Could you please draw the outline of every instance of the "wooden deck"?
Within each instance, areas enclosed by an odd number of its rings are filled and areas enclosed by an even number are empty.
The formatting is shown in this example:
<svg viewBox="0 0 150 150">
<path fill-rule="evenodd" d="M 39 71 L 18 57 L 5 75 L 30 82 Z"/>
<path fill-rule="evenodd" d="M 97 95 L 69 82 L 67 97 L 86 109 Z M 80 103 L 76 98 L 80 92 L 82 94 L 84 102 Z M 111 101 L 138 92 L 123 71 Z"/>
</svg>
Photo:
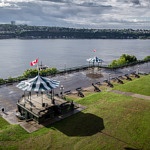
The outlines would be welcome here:
<svg viewBox="0 0 150 150">
<path fill-rule="evenodd" d="M 73 111 L 73 110 L 78 108 L 78 105 L 65 100 L 57 96 L 54 96 L 51 100 L 51 95 L 45 94 L 40 95 L 42 94 L 36 95 L 36 94 L 29 97 L 23 97 L 19 100 L 17 104 L 18 108 L 18 115 L 19 113 L 21 118 L 22 117 L 27 120 L 33 119 L 34 120 L 40 123 L 47 119 L 50 119 L 60 115 L 62 115 L 69 112 L 69 111 Z"/>
<path fill-rule="evenodd" d="M 33 95 L 29 98 L 25 97 L 20 99 L 18 103 L 22 105 L 28 109 L 31 109 L 31 107 L 33 112 L 33 110 L 40 111 L 45 110 L 45 108 L 49 107 L 54 106 L 54 105 L 51 99 L 50 95 L 44 94 L 42 95 L 40 95 L 36 96 L 38 95 Z M 54 99 L 55 105 L 59 105 L 66 102 L 66 101 L 58 97 L 54 97 Z"/>
</svg>

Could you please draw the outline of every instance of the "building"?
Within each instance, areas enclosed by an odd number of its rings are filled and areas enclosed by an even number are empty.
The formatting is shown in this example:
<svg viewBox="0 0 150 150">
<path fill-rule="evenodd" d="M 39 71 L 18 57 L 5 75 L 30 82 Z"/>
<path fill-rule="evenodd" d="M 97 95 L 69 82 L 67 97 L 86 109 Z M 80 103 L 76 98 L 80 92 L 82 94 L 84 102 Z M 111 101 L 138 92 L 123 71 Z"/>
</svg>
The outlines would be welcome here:
<svg viewBox="0 0 150 150">
<path fill-rule="evenodd" d="M 15 21 L 11 21 L 11 25 L 15 25 Z"/>
</svg>

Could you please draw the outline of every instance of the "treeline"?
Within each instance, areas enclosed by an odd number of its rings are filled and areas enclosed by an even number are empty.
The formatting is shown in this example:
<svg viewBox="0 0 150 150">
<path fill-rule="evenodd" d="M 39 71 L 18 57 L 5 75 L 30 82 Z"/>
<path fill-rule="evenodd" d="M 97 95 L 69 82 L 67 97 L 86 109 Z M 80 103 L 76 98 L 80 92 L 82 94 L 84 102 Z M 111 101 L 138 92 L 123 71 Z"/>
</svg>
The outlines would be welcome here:
<svg viewBox="0 0 150 150">
<path fill-rule="evenodd" d="M 142 30 L 124 29 L 84 29 L 70 28 L 58 27 L 38 26 L 18 25 L 5 24 L 1 24 L 0 27 L 0 39 L 16 38 L 21 39 L 150 39 L 150 30 Z"/>
<path fill-rule="evenodd" d="M 30 78 L 34 77 L 38 75 L 38 70 L 36 69 L 26 69 L 28 70 L 24 71 L 23 75 L 13 78 L 14 77 L 10 77 L 7 79 L 0 78 L 0 85 L 7 84 L 7 85 L 11 84 L 15 82 L 20 82 L 18 81 L 26 80 Z M 46 68 L 48 69 L 39 70 L 39 75 L 44 76 L 50 76 L 54 75 L 59 71 L 55 68 Z"/>
</svg>

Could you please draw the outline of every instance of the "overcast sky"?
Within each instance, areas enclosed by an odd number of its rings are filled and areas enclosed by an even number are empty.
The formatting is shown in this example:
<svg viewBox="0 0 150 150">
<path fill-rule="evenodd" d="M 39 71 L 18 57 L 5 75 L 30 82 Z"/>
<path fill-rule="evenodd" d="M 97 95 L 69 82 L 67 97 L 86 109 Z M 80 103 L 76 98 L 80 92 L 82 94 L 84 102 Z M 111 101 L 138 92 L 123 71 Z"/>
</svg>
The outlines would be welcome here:
<svg viewBox="0 0 150 150">
<path fill-rule="evenodd" d="M 83 28 L 122 28 L 145 29 L 150 29 L 150 0 L 0 0 L 0 24 L 9 23 L 12 21 L 16 21 L 16 24 L 20 24 L 50 26 L 64 27 Z"/>
</svg>

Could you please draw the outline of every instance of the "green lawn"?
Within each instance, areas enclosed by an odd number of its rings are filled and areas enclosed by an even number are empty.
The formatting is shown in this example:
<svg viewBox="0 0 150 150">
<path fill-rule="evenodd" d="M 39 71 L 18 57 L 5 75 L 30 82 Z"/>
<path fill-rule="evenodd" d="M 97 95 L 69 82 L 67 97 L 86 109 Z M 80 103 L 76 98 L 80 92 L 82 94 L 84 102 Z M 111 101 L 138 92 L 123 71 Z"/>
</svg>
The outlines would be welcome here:
<svg viewBox="0 0 150 150">
<path fill-rule="evenodd" d="M 84 111 L 63 120 L 52 125 L 43 128 L 35 132 L 30 134 L 25 131 L 18 125 L 11 125 L 1 118 L 0 119 L 0 150 L 40 150 L 105 150 L 133 150 L 137 149 L 148 150 L 150 146 L 149 142 L 150 140 L 150 101 L 148 100 L 144 100 L 131 97 L 130 96 L 120 95 L 114 93 L 103 91 L 105 92 L 90 94 L 84 98 L 80 98 L 75 100 L 76 102 L 81 104 L 87 107 Z M 142 94 L 147 93 L 147 84 L 142 83 L 146 83 L 150 80 L 150 76 L 146 76 L 126 83 L 123 85 L 115 86 L 123 89 L 127 85 L 138 84 L 136 85 L 142 84 L 142 89 L 145 89 Z M 137 88 L 131 92 L 137 93 Z M 125 88 L 128 89 L 129 85 Z"/>
<path fill-rule="evenodd" d="M 133 81 L 129 82 L 125 83 L 127 84 L 117 86 L 113 89 L 115 89 L 127 92 L 131 92 L 144 95 L 150 96 L 150 75 L 146 75 L 148 76 L 141 76 L 141 78 L 134 79 Z"/>
</svg>

